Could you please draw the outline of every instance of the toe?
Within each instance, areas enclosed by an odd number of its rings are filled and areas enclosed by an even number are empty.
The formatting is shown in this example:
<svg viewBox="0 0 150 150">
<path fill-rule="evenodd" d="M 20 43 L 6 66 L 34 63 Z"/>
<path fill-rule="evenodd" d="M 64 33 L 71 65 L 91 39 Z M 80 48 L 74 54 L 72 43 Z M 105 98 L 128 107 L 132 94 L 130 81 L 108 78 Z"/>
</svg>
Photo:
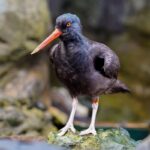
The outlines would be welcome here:
<svg viewBox="0 0 150 150">
<path fill-rule="evenodd" d="M 61 132 L 56 135 L 61 136 L 62 136 L 66 133 L 63 132 Z"/>
<path fill-rule="evenodd" d="M 59 131 L 58 136 L 62 136 L 67 132 L 68 128 L 66 126 L 64 127 L 61 129 L 60 128 L 60 133 Z"/>
<path fill-rule="evenodd" d="M 85 135 L 89 133 L 88 130 L 83 130 L 85 131 L 81 131 L 79 135 Z"/>
<path fill-rule="evenodd" d="M 82 135 L 80 136 L 90 134 L 96 135 L 97 134 L 95 129 L 90 130 L 92 129 L 86 129 L 88 130 L 81 131 L 79 135 Z"/>
<path fill-rule="evenodd" d="M 84 132 L 85 131 L 81 131 L 79 134 L 80 136 L 85 135 Z"/>
<path fill-rule="evenodd" d="M 95 135 L 97 134 L 95 130 L 91 132 L 94 136 Z"/>
<path fill-rule="evenodd" d="M 60 130 L 62 131 L 58 133 L 58 136 L 62 136 L 68 131 L 66 130 Z"/>
<path fill-rule="evenodd" d="M 60 128 L 60 133 L 59 131 L 58 136 L 62 136 L 70 129 L 74 134 L 76 131 L 76 130 L 73 125 L 67 125 L 61 129 Z"/>
<path fill-rule="evenodd" d="M 76 131 L 77 130 L 73 127 L 75 126 L 71 126 L 70 129 L 74 134 Z"/>
</svg>

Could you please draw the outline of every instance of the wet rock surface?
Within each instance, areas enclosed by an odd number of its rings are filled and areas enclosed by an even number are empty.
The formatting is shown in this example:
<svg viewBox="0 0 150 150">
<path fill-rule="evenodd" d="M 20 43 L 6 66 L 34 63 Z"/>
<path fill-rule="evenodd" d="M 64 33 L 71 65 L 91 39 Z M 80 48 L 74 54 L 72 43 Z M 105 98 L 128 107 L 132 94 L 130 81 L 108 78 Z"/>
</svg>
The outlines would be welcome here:
<svg viewBox="0 0 150 150">
<path fill-rule="evenodd" d="M 36 150 L 34 149 L 39 150 L 55 150 L 53 149 L 58 150 L 65 150 L 65 148 L 62 148 L 58 146 L 52 145 L 48 145 L 46 142 L 42 141 L 32 141 L 34 142 L 28 141 L 19 141 L 7 139 L 1 139 L 0 142 L 0 149 L 3 150 Z"/>
<path fill-rule="evenodd" d="M 130 150 L 134 150 L 138 144 L 140 142 L 137 142 L 132 139 L 131 139 L 129 134 L 126 130 L 122 129 L 108 129 L 106 130 L 98 130 L 98 132 L 96 136 L 90 135 L 83 136 L 79 136 L 78 133 L 75 134 L 71 132 L 69 132 L 65 135 L 61 137 L 56 135 L 59 132 L 50 132 L 48 136 L 48 143 L 53 144 L 55 144 L 64 147 L 74 150 L 82 149 L 85 150 L 105 150 L 109 149 L 114 150 L 125 150 L 123 149 Z"/>
<path fill-rule="evenodd" d="M 150 136 L 149 136 L 141 142 L 137 147 L 137 150 L 149 150 L 150 148 Z"/>
</svg>

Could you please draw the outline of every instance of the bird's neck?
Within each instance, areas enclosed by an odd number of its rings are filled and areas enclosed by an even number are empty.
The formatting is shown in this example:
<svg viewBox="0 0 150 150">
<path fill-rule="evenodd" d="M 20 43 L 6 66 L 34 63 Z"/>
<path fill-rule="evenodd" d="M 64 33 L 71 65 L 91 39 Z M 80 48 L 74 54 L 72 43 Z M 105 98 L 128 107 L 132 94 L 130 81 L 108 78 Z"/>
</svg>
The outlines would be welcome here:
<svg viewBox="0 0 150 150">
<path fill-rule="evenodd" d="M 79 43 L 83 43 L 84 37 L 81 32 L 71 32 L 63 34 L 60 38 L 65 44 L 72 43 L 76 43 L 74 44 Z"/>
<path fill-rule="evenodd" d="M 82 34 L 81 32 L 74 32 L 76 33 L 71 32 L 73 33 L 69 33 L 65 35 L 64 34 L 61 38 L 61 42 L 62 41 L 65 47 L 66 51 L 72 52 L 70 51 L 74 51 L 73 52 L 80 50 L 81 47 L 83 50 L 83 46 L 85 49 L 86 45 L 86 41 L 85 38 Z"/>
</svg>

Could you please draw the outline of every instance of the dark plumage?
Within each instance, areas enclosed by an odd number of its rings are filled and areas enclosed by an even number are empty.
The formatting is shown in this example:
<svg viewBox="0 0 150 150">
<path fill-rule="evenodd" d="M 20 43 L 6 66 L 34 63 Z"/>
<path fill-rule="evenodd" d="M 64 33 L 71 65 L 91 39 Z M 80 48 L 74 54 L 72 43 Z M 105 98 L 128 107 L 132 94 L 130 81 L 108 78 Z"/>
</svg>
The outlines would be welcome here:
<svg viewBox="0 0 150 150">
<path fill-rule="evenodd" d="M 72 96 L 77 96 L 83 94 L 92 96 L 96 96 L 107 93 L 125 92 L 129 91 L 127 87 L 118 80 L 117 79 L 119 69 L 120 65 L 119 60 L 116 54 L 108 47 L 104 44 L 92 41 L 82 35 L 80 22 L 77 16 L 69 14 L 65 14 L 61 16 L 56 20 L 56 26 L 65 32 L 60 37 L 61 41 L 53 47 L 50 53 L 50 57 L 55 67 L 56 73 L 59 79 L 66 85 Z M 75 28 L 74 26 L 69 32 L 64 25 L 67 21 L 70 21 L 73 26 L 75 21 Z"/>
</svg>

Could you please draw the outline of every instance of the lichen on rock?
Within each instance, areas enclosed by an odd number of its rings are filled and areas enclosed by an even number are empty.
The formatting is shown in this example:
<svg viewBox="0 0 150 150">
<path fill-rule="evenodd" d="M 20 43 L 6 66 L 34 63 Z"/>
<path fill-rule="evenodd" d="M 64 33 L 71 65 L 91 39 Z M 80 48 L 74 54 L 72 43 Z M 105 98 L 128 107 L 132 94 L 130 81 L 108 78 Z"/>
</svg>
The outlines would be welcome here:
<svg viewBox="0 0 150 150">
<path fill-rule="evenodd" d="M 70 131 L 66 134 L 63 136 L 59 136 L 58 137 L 57 132 L 50 132 L 48 136 L 48 142 L 49 144 L 53 144 L 68 148 L 74 150 L 80 150 L 78 149 L 87 150 L 134 150 L 138 144 L 139 142 L 134 141 L 130 136 L 128 132 L 124 129 L 120 128 L 116 129 L 109 129 L 105 130 L 101 129 L 98 130 L 97 135 L 91 135 L 81 136 L 77 133 L 75 134 Z"/>
</svg>

